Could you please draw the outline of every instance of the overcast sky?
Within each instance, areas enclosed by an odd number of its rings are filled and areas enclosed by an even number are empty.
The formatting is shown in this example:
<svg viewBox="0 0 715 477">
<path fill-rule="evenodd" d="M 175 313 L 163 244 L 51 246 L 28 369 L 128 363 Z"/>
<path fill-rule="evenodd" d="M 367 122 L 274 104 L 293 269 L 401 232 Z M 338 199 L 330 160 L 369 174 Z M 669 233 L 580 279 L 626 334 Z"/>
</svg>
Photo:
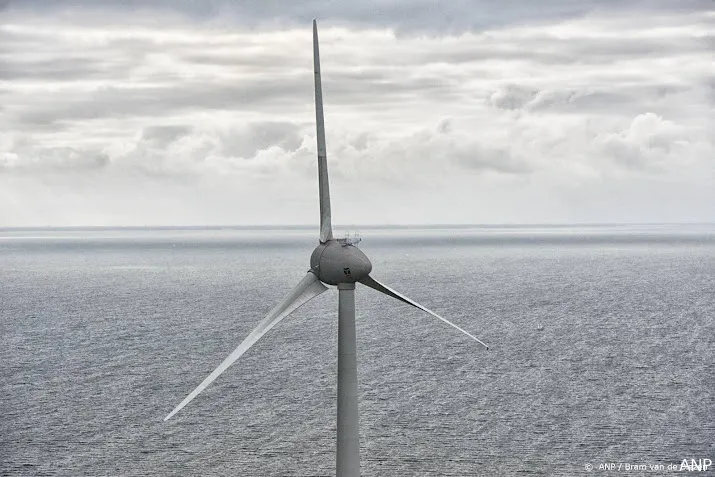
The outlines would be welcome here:
<svg viewBox="0 0 715 477">
<path fill-rule="evenodd" d="M 0 1 L 0 226 L 270 224 L 318 224 L 317 175 L 312 74 L 311 18 L 318 17 L 334 224 L 673 222 L 715 222 L 715 10 L 711 1 L 495 1 L 412 2 L 387 0 L 286 2 L 277 0 L 248 2 L 181 0 Z"/>
</svg>

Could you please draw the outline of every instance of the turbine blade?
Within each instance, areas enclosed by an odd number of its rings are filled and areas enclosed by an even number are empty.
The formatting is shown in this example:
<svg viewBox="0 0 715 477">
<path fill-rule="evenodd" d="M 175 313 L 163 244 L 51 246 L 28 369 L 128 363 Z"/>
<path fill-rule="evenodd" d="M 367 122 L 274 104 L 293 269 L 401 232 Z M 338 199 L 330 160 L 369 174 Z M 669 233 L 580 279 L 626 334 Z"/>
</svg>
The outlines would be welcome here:
<svg viewBox="0 0 715 477">
<path fill-rule="evenodd" d="M 320 242 L 323 243 L 333 238 L 331 220 L 331 212 L 326 150 L 321 78 L 317 25 L 316 20 L 313 20 L 313 45 L 314 67 L 315 101 L 317 136 L 318 164 L 319 191 L 320 213 Z"/>
<path fill-rule="evenodd" d="M 368 276 L 360 280 L 360 283 L 401 301 L 428 313 L 439 319 L 483 345 L 488 350 L 489 348 L 486 344 L 460 327 L 451 322 L 423 306 L 392 289 L 381 283 L 369 276 Z"/>
<path fill-rule="evenodd" d="M 327 289 L 312 272 L 309 272 L 288 295 L 273 309 L 229 356 L 195 389 L 168 415 L 164 418 L 165 422 L 189 403 L 254 344 L 267 332 L 292 312 L 311 299 L 327 290 Z"/>
</svg>

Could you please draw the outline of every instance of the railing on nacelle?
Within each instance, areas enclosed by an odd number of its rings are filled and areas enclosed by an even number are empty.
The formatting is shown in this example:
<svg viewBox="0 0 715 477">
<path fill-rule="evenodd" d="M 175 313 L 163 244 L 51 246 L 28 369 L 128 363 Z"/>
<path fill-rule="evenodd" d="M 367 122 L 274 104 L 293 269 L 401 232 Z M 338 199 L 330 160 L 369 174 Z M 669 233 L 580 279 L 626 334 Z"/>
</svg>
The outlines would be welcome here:
<svg viewBox="0 0 715 477">
<path fill-rule="evenodd" d="M 341 245 L 346 246 L 350 245 L 355 246 L 361 241 L 360 234 L 356 231 L 354 232 L 346 232 L 344 238 L 338 238 L 337 240 Z"/>
</svg>

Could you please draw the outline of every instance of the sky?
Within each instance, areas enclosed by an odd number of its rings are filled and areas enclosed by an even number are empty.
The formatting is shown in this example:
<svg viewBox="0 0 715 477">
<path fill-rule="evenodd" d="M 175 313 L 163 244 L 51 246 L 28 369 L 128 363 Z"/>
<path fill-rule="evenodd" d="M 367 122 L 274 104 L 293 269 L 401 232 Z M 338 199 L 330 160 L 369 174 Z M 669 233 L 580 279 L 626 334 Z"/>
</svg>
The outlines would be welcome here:
<svg viewBox="0 0 715 477">
<path fill-rule="evenodd" d="M 113 0 L 0 0 L 0 226 L 317 225 L 319 220 L 312 64 L 312 18 L 318 18 L 333 223 L 345 226 L 373 224 L 487 224 L 715 222 L 715 11 L 712 1 L 532 1 L 460 0 L 449 2 L 376 0 L 287 2 L 283 1 Z"/>
</svg>

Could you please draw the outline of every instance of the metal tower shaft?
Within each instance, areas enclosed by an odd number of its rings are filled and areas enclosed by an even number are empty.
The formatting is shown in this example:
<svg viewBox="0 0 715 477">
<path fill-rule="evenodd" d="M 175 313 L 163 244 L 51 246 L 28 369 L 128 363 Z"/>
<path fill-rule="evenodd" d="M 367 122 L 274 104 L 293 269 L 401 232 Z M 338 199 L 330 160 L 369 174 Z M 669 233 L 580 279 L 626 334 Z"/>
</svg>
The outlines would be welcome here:
<svg viewBox="0 0 715 477">
<path fill-rule="evenodd" d="M 357 379 L 356 346 L 355 319 L 355 283 L 350 283 L 338 283 L 339 297 L 338 352 L 337 414 L 337 432 L 336 477 L 359 477 L 360 471 Z"/>
</svg>

